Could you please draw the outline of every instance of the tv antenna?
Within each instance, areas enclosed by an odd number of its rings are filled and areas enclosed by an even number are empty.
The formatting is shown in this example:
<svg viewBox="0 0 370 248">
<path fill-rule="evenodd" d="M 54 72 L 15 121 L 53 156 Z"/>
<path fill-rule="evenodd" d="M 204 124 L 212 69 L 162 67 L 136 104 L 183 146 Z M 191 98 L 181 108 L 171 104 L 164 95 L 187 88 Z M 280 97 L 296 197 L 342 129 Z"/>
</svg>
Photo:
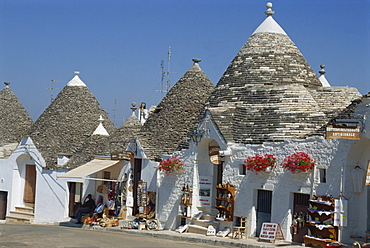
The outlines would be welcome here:
<svg viewBox="0 0 370 248">
<path fill-rule="evenodd" d="M 55 82 L 66 82 L 68 81 L 63 81 L 51 80 L 51 86 L 50 88 L 46 88 L 44 89 L 50 90 L 50 101 L 52 102 L 54 100 L 53 95 L 53 91 L 54 89 L 58 89 L 60 88 L 55 88 L 54 85 Z"/>
<path fill-rule="evenodd" d="M 170 85 L 170 74 L 177 73 L 175 72 L 171 72 L 170 66 L 171 58 L 171 45 L 170 47 L 169 45 L 167 55 L 168 53 L 167 60 L 167 71 L 164 71 L 164 62 L 165 61 L 161 60 L 161 82 L 161 89 L 157 91 L 161 92 L 161 99 L 163 96 L 163 92 L 166 93 L 168 92 L 171 86 Z"/>
</svg>

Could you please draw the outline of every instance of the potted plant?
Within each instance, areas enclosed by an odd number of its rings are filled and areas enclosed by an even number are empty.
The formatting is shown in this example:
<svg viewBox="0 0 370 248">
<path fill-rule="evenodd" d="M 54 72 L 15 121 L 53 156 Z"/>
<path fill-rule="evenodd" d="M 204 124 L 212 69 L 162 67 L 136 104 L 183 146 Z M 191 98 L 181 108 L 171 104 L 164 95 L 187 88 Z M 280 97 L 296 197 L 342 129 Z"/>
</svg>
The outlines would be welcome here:
<svg viewBox="0 0 370 248">
<path fill-rule="evenodd" d="M 303 152 L 297 152 L 285 158 L 282 162 L 282 167 L 289 170 L 293 173 L 306 172 L 314 168 L 315 163 L 313 159 L 307 154 Z"/>
<path fill-rule="evenodd" d="M 183 172 L 184 170 L 184 163 L 176 156 L 171 156 L 171 157 L 161 160 L 158 166 L 158 168 L 161 172 L 165 172 L 168 176 L 169 175 L 176 172 L 176 173 Z"/>
<path fill-rule="evenodd" d="M 258 154 L 257 155 L 248 157 L 248 158 L 244 160 L 244 165 L 248 171 L 249 170 L 255 171 L 257 172 L 264 171 L 268 172 L 272 170 L 271 169 L 275 167 L 276 159 L 273 155 L 269 154 L 266 154 L 262 156 Z"/>
</svg>

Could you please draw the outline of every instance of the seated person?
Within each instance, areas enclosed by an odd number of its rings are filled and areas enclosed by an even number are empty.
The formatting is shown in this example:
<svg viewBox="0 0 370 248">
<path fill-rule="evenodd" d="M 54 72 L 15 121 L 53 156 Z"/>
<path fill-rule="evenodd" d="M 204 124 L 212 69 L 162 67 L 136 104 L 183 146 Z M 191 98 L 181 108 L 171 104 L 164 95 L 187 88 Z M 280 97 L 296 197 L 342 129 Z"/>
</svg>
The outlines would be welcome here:
<svg viewBox="0 0 370 248">
<path fill-rule="evenodd" d="M 75 215 L 77 220 L 77 223 L 75 224 L 82 224 L 82 218 L 85 214 L 89 214 L 95 205 L 95 201 L 92 199 L 92 195 L 90 194 L 89 193 L 85 199 L 84 203 L 82 204 L 81 208 L 79 208 Z"/>
</svg>

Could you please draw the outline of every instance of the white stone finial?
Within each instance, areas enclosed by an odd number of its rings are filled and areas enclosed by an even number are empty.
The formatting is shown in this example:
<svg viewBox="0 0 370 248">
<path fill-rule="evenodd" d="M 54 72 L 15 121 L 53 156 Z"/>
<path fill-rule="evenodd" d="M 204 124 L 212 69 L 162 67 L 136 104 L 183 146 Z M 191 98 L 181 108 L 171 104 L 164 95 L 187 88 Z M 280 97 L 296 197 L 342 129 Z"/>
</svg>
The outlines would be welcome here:
<svg viewBox="0 0 370 248">
<path fill-rule="evenodd" d="M 201 59 L 194 58 L 191 60 L 195 63 L 193 64 L 201 62 Z"/>
<path fill-rule="evenodd" d="M 102 123 L 104 120 L 101 114 L 99 119 L 98 119 L 100 123 L 99 124 L 98 126 L 93 133 L 93 135 L 98 135 L 109 136 L 109 134 L 105 128 L 104 127 Z"/>
<path fill-rule="evenodd" d="M 276 12 L 272 11 L 271 7 L 272 9 L 272 3 L 270 2 L 269 1 L 266 5 L 267 10 L 264 12 L 267 16 L 270 16 L 274 14 Z"/>
<path fill-rule="evenodd" d="M 325 69 L 324 71 L 325 65 L 323 64 L 320 65 L 321 70 L 319 71 L 320 75 L 324 75 L 326 73 Z"/>
<path fill-rule="evenodd" d="M 75 76 L 76 75 L 79 75 L 81 73 L 78 71 L 74 71 Z"/>
</svg>

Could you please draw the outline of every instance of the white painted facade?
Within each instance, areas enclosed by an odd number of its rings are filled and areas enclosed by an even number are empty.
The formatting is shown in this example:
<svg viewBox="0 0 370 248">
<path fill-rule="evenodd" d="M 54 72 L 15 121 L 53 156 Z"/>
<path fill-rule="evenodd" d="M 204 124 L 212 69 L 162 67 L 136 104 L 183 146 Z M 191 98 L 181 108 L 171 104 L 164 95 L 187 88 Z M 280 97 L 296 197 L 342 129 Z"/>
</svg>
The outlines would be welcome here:
<svg viewBox="0 0 370 248">
<path fill-rule="evenodd" d="M 298 193 L 322 195 L 331 195 L 336 198 L 342 193 L 349 201 L 348 210 L 348 227 L 342 227 L 339 235 L 342 242 L 351 242 L 350 236 L 363 236 L 370 226 L 369 219 L 369 205 L 368 186 L 362 186 L 361 192 L 353 192 L 354 183 L 351 177 L 351 172 L 356 165 L 360 166 L 364 176 L 370 156 L 370 123 L 364 122 L 364 128 L 359 141 L 339 139 L 327 140 L 323 137 L 313 137 L 303 140 L 290 140 L 285 142 L 269 143 L 258 145 L 235 144 L 233 143 L 225 144 L 210 116 L 201 123 L 199 129 L 205 131 L 202 141 L 198 144 L 193 143 L 189 149 L 176 153 L 186 165 L 186 171 L 179 175 L 166 175 L 159 172 L 158 183 L 158 200 L 157 217 L 164 229 L 175 229 L 179 224 L 178 209 L 181 199 L 183 185 L 187 183 L 193 187 L 192 216 L 201 210 L 205 213 L 212 213 L 211 208 L 203 208 L 198 206 L 199 176 L 210 176 L 215 180 L 216 171 L 215 166 L 209 161 L 208 146 L 219 145 L 221 150 L 231 150 L 231 156 L 224 156 L 222 183 L 229 182 L 236 186 L 234 216 L 249 216 L 249 236 L 255 236 L 257 225 L 256 207 L 257 201 L 257 190 L 262 189 L 272 191 L 271 222 L 280 223 L 283 231 L 285 240 L 292 241 L 291 226 L 292 222 L 293 194 Z M 244 159 L 253 155 L 266 153 L 274 155 L 277 159 L 277 167 L 270 172 L 259 172 L 247 171 L 245 176 L 240 174 L 241 169 Z M 315 168 L 310 172 L 293 174 L 289 171 L 281 167 L 281 163 L 285 157 L 299 151 L 309 154 L 316 162 Z M 357 108 L 356 113 L 365 116 L 363 120 L 369 120 L 369 106 L 370 100 L 366 98 Z M 326 169 L 326 183 L 320 183 L 319 169 Z M 211 189 L 215 191 L 215 183 Z M 210 194 L 214 197 L 214 191 Z"/>
</svg>

